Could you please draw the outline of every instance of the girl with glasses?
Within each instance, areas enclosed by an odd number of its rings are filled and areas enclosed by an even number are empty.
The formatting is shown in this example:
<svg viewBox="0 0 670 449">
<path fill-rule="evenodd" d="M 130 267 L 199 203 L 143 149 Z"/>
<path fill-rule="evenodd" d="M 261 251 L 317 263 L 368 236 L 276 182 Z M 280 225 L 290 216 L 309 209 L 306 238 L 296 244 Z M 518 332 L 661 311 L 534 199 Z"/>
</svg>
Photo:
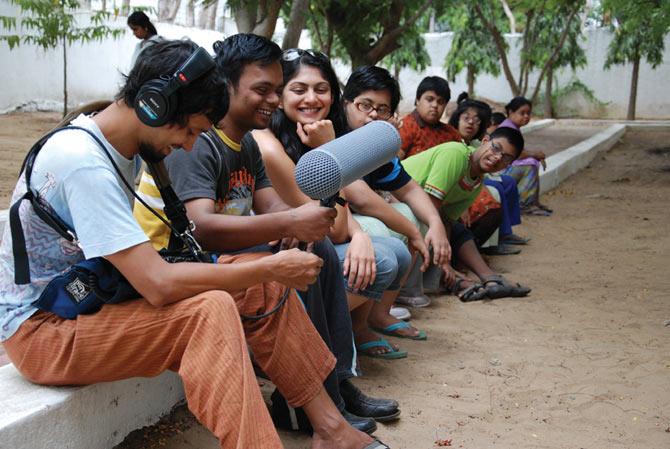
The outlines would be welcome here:
<svg viewBox="0 0 670 449">
<path fill-rule="evenodd" d="M 269 130 L 255 131 L 254 136 L 260 147 L 267 171 L 277 192 L 287 204 L 296 207 L 312 200 L 299 190 L 294 177 L 295 164 L 307 152 L 345 133 L 347 129 L 341 101 L 339 82 L 329 60 L 318 52 L 301 50 L 287 50 L 282 59 L 284 86 L 279 109 L 273 114 Z M 368 325 L 368 316 L 374 303 L 391 296 L 397 296 L 401 281 L 408 270 L 411 260 L 409 250 L 400 240 L 393 238 L 369 237 L 351 217 L 348 207 L 338 206 L 338 216 L 333 230 L 330 235 L 342 262 L 346 280 L 355 338 L 360 353 L 374 357 L 393 359 L 406 357 L 408 352 L 402 351 L 372 331 Z M 425 338 L 425 335 L 417 334 L 413 338 Z"/>
</svg>

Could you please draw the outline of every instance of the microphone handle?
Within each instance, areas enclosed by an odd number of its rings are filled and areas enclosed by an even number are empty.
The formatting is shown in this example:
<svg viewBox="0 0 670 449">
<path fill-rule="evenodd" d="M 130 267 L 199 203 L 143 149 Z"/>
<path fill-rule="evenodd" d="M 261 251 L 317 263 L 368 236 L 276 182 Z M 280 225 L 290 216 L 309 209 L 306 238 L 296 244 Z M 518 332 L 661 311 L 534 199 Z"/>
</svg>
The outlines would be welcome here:
<svg viewBox="0 0 670 449">
<path fill-rule="evenodd" d="M 328 198 L 322 199 L 320 199 L 320 206 L 325 207 L 335 207 L 335 204 L 341 201 L 341 196 L 340 198 L 339 193 L 336 194 Z M 301 251 L 306 251 L 308 244 L 307 242 L 300 242 L 298 245 L 298 249 L 303 250 Z"/>
</svg>

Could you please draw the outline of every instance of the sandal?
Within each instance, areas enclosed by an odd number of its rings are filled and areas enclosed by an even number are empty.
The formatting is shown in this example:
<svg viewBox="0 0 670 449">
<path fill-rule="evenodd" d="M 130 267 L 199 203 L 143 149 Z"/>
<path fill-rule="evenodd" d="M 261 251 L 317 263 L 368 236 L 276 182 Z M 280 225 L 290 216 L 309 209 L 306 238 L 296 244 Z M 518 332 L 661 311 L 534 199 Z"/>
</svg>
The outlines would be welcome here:
<svg viewBox="0 0 670 449">
<path fill-rule="evenodd" d="M 381 338 L 379 339 L 356 345 L 356 347 L 360 355 L 364 355 L 372 358 L 389 359 L 388 360 L 406 358 L 407 356 L 407 351 L 397 350 L 386 340 Z M 384 348 L 389 350 L 388 352 L 380 353 L 369 351 L 374 348 Z"/>
<path fill-rule="evenodd" d="M 527 245 L 530 240 L 530 238 L 524 238 L 516 234 L 512 233 L 511 234 L 503 236 L 500 239 L 501 242 L 505 244 L 514 245 Z"/>
<path fill-rule="evenodd" d="M 480 249 L 480 253 L 487 255 L 515 255 L 520 253 L 522 249 L 515 248 L 511 246 L 501 243 L 497 245 Z"/>
<path fill-rule="evenodd" d="M 540 216 L 551 216 L 552 214 L 553 213 L 538 207 L 530 207 L 532 208 L 522 209 L 521 213 L 525 215 Z"/>
<path fill-rule="evenodd" d="M 390 449 L 390 447 L 380 441 L 375 439 L 373 442 L 363 448 L 364 449 Z"/>
<path fill-rule="evenodd" d="M 461 286 L 468 279 L 458 278 L 454 283 L 451 289 L 451 293 L 458 297 L 462 302 L 469 302 L 483 299 L 487 297 L 485 288 L 481 283 L 475 282 L 471 285 L 463 289 L 460 288 Z"/>
<path fill-rule="evenodd" d="M 404 329 L 408 329 L 412 327 L 411 325 L 403 321 L 401 321 L 390 325 L 384 328 L 373 328 L 375 331 L 385 335 L 390 336 L 415 340 L 427 340 L 427 334 L 423 331 L 419 331 L 419 334 L 415 336 L 403 335 L 396 332 L 397 330 Z"/>
<path fill-rule="evenodd" d="M 500 275 L 496 274 L 481 278 L 486 292 L 486 296 L 490 299 L 496 299 L 506 297 L 526 297 L 531 291 L 531 289 L 518 283 L 511 284 L 507 279 Z"/>
</svg>

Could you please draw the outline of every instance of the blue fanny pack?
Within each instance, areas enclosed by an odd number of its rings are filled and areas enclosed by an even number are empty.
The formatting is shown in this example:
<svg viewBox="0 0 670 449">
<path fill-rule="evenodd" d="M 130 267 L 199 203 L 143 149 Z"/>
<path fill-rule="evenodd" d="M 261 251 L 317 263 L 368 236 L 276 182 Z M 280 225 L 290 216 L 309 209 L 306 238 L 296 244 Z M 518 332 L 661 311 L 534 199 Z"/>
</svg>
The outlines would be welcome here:
<svg viewBox="0 0 670 449">
<path fill-rule="evenodd" d="M 111 263 L 101 257 L 96 257 L 75 264 L 64 273 L 51 280 L 33 305 L 42 310 L 53 313 L 63 318 L 74 319 L 80 314 L 91 314 L 99 311 L 103 305 L 119 303 L 127 300 L 139 298 L 141 296 Z"/>
</svg>

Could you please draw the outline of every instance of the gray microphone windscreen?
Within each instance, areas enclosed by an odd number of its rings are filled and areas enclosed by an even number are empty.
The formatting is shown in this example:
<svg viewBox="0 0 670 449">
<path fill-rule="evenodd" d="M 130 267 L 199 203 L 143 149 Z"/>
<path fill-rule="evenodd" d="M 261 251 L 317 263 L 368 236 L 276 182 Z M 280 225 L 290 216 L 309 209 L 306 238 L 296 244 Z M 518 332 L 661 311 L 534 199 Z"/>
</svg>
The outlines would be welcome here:
<svg viewBox="0 0 670 449">
<path fill-rule="evenodd" d="M 312 199 L 324 199 L 332 197 L 341 189 L 352 182 L 363 177 L 394 158 L 401 146 L 401 139 L 396 127 L 385 121 L 373 121 L 366 125 L 329 142 L 308 152 L 301 157 L 295 168 L 295 176 L 296 182 L 301 191 Z"/>
</svg>

